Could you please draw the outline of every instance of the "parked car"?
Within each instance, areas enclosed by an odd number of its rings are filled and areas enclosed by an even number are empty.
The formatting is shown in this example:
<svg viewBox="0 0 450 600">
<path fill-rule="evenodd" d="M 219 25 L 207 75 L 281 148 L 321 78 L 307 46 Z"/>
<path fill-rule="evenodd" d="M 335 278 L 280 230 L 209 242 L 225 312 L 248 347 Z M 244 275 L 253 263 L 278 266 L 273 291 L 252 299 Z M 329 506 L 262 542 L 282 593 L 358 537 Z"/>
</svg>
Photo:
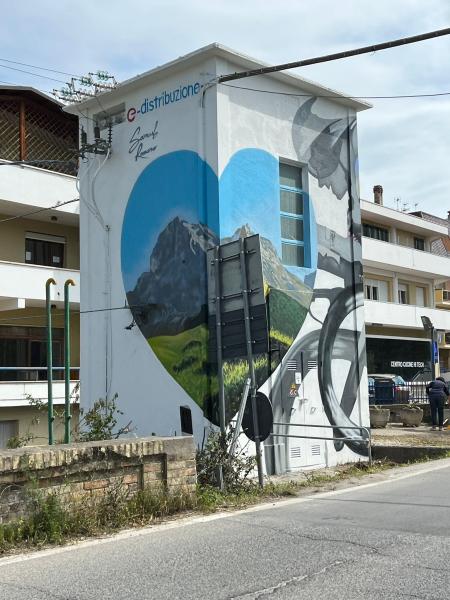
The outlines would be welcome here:
<svg viewBox="0 0 450 600">
<path fill-rule="evenodd" d="M 408 385 L 401 376 L 393 374 L 372 374 L 368 376 L 369 386 L 369 403 L 374 404 L 386 404 L 409 403 L 410 399 L 410 394 Z"/>
</svg>

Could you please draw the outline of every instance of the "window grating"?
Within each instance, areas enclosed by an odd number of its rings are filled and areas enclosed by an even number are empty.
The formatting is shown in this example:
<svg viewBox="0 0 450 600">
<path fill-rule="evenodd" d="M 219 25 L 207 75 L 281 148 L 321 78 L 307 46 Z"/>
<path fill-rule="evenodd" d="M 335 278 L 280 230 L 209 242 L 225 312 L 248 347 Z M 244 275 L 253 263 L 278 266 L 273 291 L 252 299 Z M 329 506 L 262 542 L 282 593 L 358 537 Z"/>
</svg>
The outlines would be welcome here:
<svg viewBox="0 0 450 600">
<path fill-rule="evenodd" d="M 282 212 L 290 213 L 296 215 L 303 215 L 303 195 L 300 193 L 288 190 L 282 189 L 280 191 L 280 208 Z"/>
<path fill-rule="evenodd" d="M 78 127 L 77 120 L 65 115 L 56 105 L 53 110 L 21 96 L 0 96 L 0 158 L 4 160 L 16 161 L 21 160 L 53 160 L 73 162 L 73 164 L 40 164 L 39 168 L 75 175 L 77 170 Z"/>
<path fill-rule="evenodd" d="M 19 100 L 5 99 L 0 98 L 0 158 L 12 161 L 20 160 L 20 148 L 19 125 Z"/>
<path fill-rule="evenodd" d="M 303 246 L 299 246 L 292 244 L 282 242 L 282 264 L 289 266 L 302 266 L 304 263 L 304 250 Z"/>
<path fill-rule="evenodd" d="M 281 216 L 281 237 L 287 240 L 299 241 L 303 241 L 303 221 L 297 219 L 284 216 Z"/>
</svg>

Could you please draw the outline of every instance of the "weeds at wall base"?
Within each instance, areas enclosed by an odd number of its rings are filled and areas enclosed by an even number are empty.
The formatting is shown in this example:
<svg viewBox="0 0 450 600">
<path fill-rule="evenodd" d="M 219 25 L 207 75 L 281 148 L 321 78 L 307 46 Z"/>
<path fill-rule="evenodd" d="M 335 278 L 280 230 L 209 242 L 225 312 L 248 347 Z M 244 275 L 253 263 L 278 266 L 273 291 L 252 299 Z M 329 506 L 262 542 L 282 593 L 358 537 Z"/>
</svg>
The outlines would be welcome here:
<svg viewBox="0 0 450 600">
<path fill-rule="evenodd" d="M 77 539 L 111 533 L 123 528 L 143 526 L 159 522 L 172 516 L 189 513 L 209 513 L 221 510 L 246 507 L 266 500 L 297 496 L 303 490 L 335 483 L 353 477 L 376 473 L 392 466 L 392 464 L 379 461 L 370 468 L 365 462 L 341 467 L 331 472 L 308 472 L 302 480 L 267 482 L 263 490 L 254 481 L 248 480 L 237 490 L 223 492 L 212 486 L 198 486 L 194 493 L 181 490 L 176 493 L 169 493 L 162 489 L 149 488 L 142 490 L 131 496 L 123 491 L 120 486 L 111 488 L 106 494 L 81 501 L 72 501 L 69 506 L 57 494 L 51 493 L 43 494 L 38 490 L 30 490 L 31 514 L 15 522 L 0 524 L 0 555 L 17 550 L 60 544 Z"/>
</svg>

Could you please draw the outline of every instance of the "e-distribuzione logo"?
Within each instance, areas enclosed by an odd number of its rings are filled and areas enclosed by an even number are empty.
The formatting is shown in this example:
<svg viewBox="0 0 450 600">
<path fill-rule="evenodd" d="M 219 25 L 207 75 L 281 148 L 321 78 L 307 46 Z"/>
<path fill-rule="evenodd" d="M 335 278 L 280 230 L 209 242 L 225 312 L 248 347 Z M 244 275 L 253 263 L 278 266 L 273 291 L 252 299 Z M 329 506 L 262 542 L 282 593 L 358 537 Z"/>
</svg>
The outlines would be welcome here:
<svg viewBox="0 0 450 600">
<path fill-rule="evenodd" d="M 163 91 L 158 95 L 151 99 L 145 98 L 140 107 L 136 108 L 132 107 L 127 110 L 127 119 L 129 122 L 133 122 L 139 114 L 145 114 L 166 106 L 170 104 L 175 103 L 193 96 L 198 95 L 203 86 L 198 82 L 181 86 L 171 91 Z"/>
</svg>

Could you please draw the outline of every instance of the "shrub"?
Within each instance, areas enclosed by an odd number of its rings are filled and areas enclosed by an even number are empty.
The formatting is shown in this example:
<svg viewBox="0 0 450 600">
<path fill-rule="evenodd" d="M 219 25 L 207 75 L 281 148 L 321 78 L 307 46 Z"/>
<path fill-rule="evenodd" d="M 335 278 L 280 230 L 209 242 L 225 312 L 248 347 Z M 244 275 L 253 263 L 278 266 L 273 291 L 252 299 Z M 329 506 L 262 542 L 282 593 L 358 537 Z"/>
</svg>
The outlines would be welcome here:
<svg viewBox="0 0 450 600">
<path fill-rule="evenodd" d="M 256 467 L 256 457 L 245 454 L 245 448 L 240 450 L 232 455 L 229 451 L 233 435 L 234 428 L 230 428 L 225 434 L 218 432 L 214 432 L 209 435 L 205 445 L 202 449 L 197 451 L 197 471 L 198 483 L 203 486 L 219 486 L 218 476 L 220 467 L 222 467 L 223 481 L 226 490 L 232 492 L 236 492 L 247 486 L 256 485 L 249 477 Z"/>
</svg>

